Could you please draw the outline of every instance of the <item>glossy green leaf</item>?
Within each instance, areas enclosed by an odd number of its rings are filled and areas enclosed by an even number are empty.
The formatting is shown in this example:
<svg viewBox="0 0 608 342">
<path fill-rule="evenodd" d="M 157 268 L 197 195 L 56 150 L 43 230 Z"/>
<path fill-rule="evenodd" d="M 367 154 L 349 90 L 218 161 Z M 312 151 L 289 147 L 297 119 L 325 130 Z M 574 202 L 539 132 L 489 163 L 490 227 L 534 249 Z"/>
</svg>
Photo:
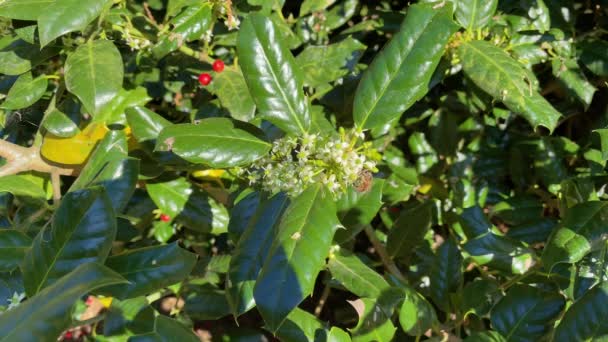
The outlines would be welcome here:
<svg viewBox="0 0 608 342">
<path fill-rule="evenodd" d="M 489 23 L 496 10 L 498 4 L 498 0 L 480 1 L 482 0 L 458 0 L 455 15 L 455 17 L 462 27 L 472 32 L 485 26 Z"/>
<path fill-rule="evenodd" d="M 173 341 L 196 342 L 201 341 L 193 331 L 185 326 L 180 322 L 174 319 L 159 314 L 155 319 L 153 332 L 145 333 L 147 334 L 136 335 L 129 338 L 129 341 L 138 342 L 168 342 Z"/>
<path fill-rule="evenodd" d="M 482 208 L 478 206 L 474 206 L 469 208 L 464 209 L 460 217 L 460 223 L 465 234 L 467 238 L 471 239 L 485 234 L 491 230 L 492 226 L 485 215 Z"/>
<path fill-rule="evenodd" d="M 67 138 L 74 136 L 80 132 L 78 125 L 80 122 L 81 116 L 80 111 L 81 107 L 79 102 L 70 97 L 46 114 L 43 120 L 42 124 L 46 131 L 58 137 Z"/>
<path fill-rule="evenodd" d="M 394 257 L 398 256 L 407 258 L 413 251 L 416 246 L 421 243 L 425 235 L 432 225 L 432 216 L 434 204 L 430 201 L 418 205 L 408 210 L 402 212 L 394 223 L 387 236 L 387 251 L 390 256 Z"/>
<path fill-rule="evenodd" d="M 48 81 L 44 76 L 40 76 L 33 80 L 31 73 L 25 73 L 19 77 L 10 90 L 4 102 L 0 106 L 1 108 L 10 109 L 20 109 L 28 107 L 37 102 L 44 94 L 48 85 Z"/>
<path fill-rule="evenodd" d="M 484 331 L 482 332 L 476 332 L 467 337 L 464 341 L 469 342 L 506 342 L 505 338 L 502 335 L 495 331 Z"/>
<path fill-rule="evenodd" d="M 148 332 L 154 330 L 154 309 L 148 303 L 147 298 L 143 296 L 125 300 L 120 300 L 113 298 L 110 306 L 105 313 L 103 332 L 103 336 L 114 336 L 123 333 L 130 333 L 134 334 Z"/>
<path fill-rule="evenodd" d="M 316 12 L 321 11 L 325 9 L 337 1 L 335 0 L 304 0 L 301 5 L 299 14 L 300 16 L 301 17 L 312 12 Z"/>
<path fill-rule="evenodd" d="M 250 14 L 241 25 L 237 41 L 237 49 L 240 66 L 251 94 L 262 117 L 288 133 L 298 135 L 306 132 L 310 129 L 311 119 L 308 102 L 303 91 L 303 77 L 301 72 L 285 43 L 278 37 L 279 33 L 271 20 L 260 14 Z"/>
<path fill-rule="evenodd" d="M 127 143 L 125 134 L 121 131 L 111 131 L 99 143 L 89 158 L 87 163 L 76 180 L 69 189 L 74 190 L 81 189 L 92 186 L 101 186 L 105 188 L 107 193 L 111 195 L 111 202 L 116 213 L 121 213 L 134 192 L 139 172 L 139 160 L 127 156 Z"/>
<path fill-rule="evenodd" d="M 600 201 L 591 201 L 576 205 L 567 210 L 559 227 L 550 238 L 543 252 L 542 258 L 545 268 L 550 271 L 557 263 L 574 263 L 579 261 L 588 253 L 601 247 L 606 240 L 606 235 L 608 231 L 608 206 L 606 202 Z"/>
<path fill-rule="evenodd" d="M 608 326 L 606 318 L 608 314 L 608 308 L 605 304 L 608 300 L 608 282 L 604 281 L 587 292 L 568 309 L 562 318 L 555 331 L 554 337 L 555 341 L 600 341 L 605 340 L 608 336 Z"/>
<path fill-rule="evenodd" d="M 420 336 L 437 324 L 437 319 L 435 311 L 431 304 L 427 302 L 425 298 L 413 289 L 406 288 L 404 301 L 399 312 L 399 322 L 406 333 L 413 336 Z"/>
<path fill-rule="evenodd" d="M 185 8 L 181 13 L 171 20 L 172 30 L 161 37 L 158 43 L 153 47 L 152 51 L 157 58 L 161 58 L 176 50 L 186 42 L 201 39 L 208 31 L 212 29 L 212 15 L 213 7 L 211 3 L 199 3 Z"/>
<path fill-rule="evenodd" d="M 604 128 L 602 129 L 598 129 L 594 130 L 599 136 L 601 146 L 602 158 L 603 159 L 608 160 L 608 128 Z"/>
<path fill-rule="evenodd" d="M 436 305 L 444 311 L 449 312 L 451 307 L 450 295 L 458 291 L 463 281 L 463 274 L 462 267 L 463 259 L 456 243 L 453 239 L 448 239 L 436 250 L 436 258 L 430 273 L 430 291 L 431 297 Z"/>
<path fill-rule="evenodd" d="M 48 179 L 32 174 L 20 174 L 18 175 L 12 175 L 0 177 L 0 193 L 4 192 L 8 192 L 18 197 L 39 202 L 44 202 L 48 198 L 45 189 L 48 185 Z"/>
<path fill-rule="evenodd" d="M 47 13 L 47 7 L 51 5 L 57 0 L 7 0 L 0 3 L 0 16 L 13 19 L 26 20 L 35 20 L 42 14 Z"/>
<path fill-rule="evenodd" d="M 237 316 L 251 309 L 255 304 L 253 296 L 253 292 L 257 277 L 267 257 L 274 238 L 278 232 L 278 226 L 282 215 L 289 203 L 288 197 L 284 193 L 280 193 L 260 203 L 240 238 L 232 255 L 226 282 L 227 295 L 233 314 Z"/>
<path fill-rule="evenodd" d="M 506 341 L 531 341 L 539 339 L 549 331 L 552 322 L 557 319 L 559 314 L 565 306 L 565 300 L 561 295 L 554 293 L 548 292 L 526 285 L 515 285 L 508 291 L 506 296 L 497 303 L 492 310 L 491 315 L 492 326 L 505 337 Z"/>
<path fill-rule="evenodd" d="M 8 272 L 13 270 L 19 265 L 23 258 L 27 249 L 29 248 L 32 242 L 31 238 L 20 231 L 4 229 L 0 231 L 0 272 Z"/>
<path fill-rule="evenodd" d="M 225 168 L 249 164 L 270 152 L 271 144 L 265 140 L 264 133 L 253 125 L 225 118 L 209 118 L 201 120 L 198 124 L 180 124 L 167 127 L 161 131 L 156 144 L 155 151 L 170 151 L 189 162 L 203 164 L 216 168 Z"/>
<path fill-rule="evenodd" d="M 369 129 L 377 127 L 397 118 L 407 109 L 427 93 L 430 79 L 444 52 L 446 43 L 457 27 L 452 20 L 451 3 L 440 9 L 435 9 L 429 4 L 417 4 L 409 7 L 407 16 L 398 32 L 375 58 L 364 74 L 356 91 L 353 112 L 353 116 L 357 127 L 364 129 Z"/>
<path fill-rule="evenodd" d="M 89 40 L 87 43 L 80 46 L 72 53 L 68 57 L 65 64 L 65 81 L 67 89 L 80 99 L 88 113 L 94 116 L 117 95 L 122 86 L 123 80 L 123 62 L 120 53 L 116 47 L 111 41 L 101 40 Z"/>
<path fill-rule="evenodd" d="M 589 41 L 585 41 L 580 44 L 581 52 L 580 59 L 581 63 L 587 67 L 590 71 L 599 76 L 608 76 L 608 42 L 601 40 L 593 40 Z"/>
<path fill-rule="evenodd" d="M 71 192 L 65 195 L 53 217 L 52 223 L 38 233 L 33 242 L 31 249 L 27 252 L 21 268 L 24 280 L 26 292 L 29 296 L 35 295 L 81 264 L 92 262 L 103 262 L 109 254 L 116 232 L 115 214 L 109 197 L 102 188 L 90 188 Z"/>
<path fill-rule="evenodd" d="M 247 193 L 243 192 L 237 198 L 234 205 L 230 211 L 230 220 L 228 226 L 228 233 L 235 246 L 240 238 L 245 232 L 250 223 L 250 222 L 257 212 L 262 200 L 262 194 L 258 191 L 251 191 Z"/>
<path fill-rule="evenodd" d="M 553 75 L 557 77 L 566 87 L 570 91 L 575 94 L 576 98 L 583 103 L 586 110 L 591 103 L 593 96 L 597 89 L 588 81 L 583 73 L 580 69 L 576 60 L 572 59 L 562 60 L 558 58 L 552 61 L 552 67 Z"/>
<path fill-rule="evenodd" d="M 391 341 L 397 328 L 393 324 L 391 320 L 392 310 L 388 313 L 378 300 L 367 298 L 363 298 L 349 303 L 355 308 L 359 317 L 359 320 L 356 327 L 351 329 L 352 339 L 353 342 L 364 342 L 369 341 L 386 342 Z"/>
<path fill-rule="evenodd" d="M 490 267 L 504 272 L 516 274 L 524 274 L 536 263 L 536 259 L 534 251 L 528 248 L 520 242 L 503 236 L 497 235 L 491 232 L 489 232 L 468 241 L 463 246 L 464 250 L 470 255 L 471 259 L 479 265 L 487 265 Z"/>
<path fill-rule="evenodd" d="M 385 179 L 374 178 L 372 187 L 369 191 L 362 193 L 358 192 L 352 187 L 345 192 L 336 203 L 339 218 L 341 223 L 346 229 L 341 229 L 336 232 L 335 241 L 342 243 L 353 238 L 364 228 L 364 225 L 369 224 L 377 214 L 383 203 L 382 198 Z"/>
<path fill-rule="evenodd" d="M 461 45 L 459 49 L 460 57 L 465 74 L 479 87 L 491 95 L 497 100 L 501 101 L 510 109 L 516 113 L 521 115 L 534 127 L 543 126 L 552 131 L 556 126 L 561 114 L 555 110 L 547 100 L 534 90 L 533 81 L 522 65 L 513 59 L 504 51 L 487 41 L 471 41 Z"/>
<path fill-rule="evenodd" d="M 220 101 L 221 105 L 228 110 L 232 118 L 242 121 L 249 121 L 253 119 L 256 107 L 253 99 L 249 93 L 243 74 L 238 68 L 227 67 L 224 71 L 215 75 L 212 82 L 207 88 L 211 93 L 216 94 Z"/>
<path fill-rule="evenodd" d="M 103 106 L 98 114 L 94 117 L 94 121 L 103 122 L 107 125 L 114 124 L 119 124 L 124 125 L 127 123 L 126 118 L 126 113 L 127 108 L 144 105 L 151 100 L 147 93 L 146 89 L 142 87 L 138 87 L 130 90 L 122 89 L 107 103 Z"/>
<path fill-rule="evenodd" d="M 295 308 L 287 317 L 285 321 L 276 332 L 276 336 L 284 341 L 303 342 L 324 341 L 325 332 L 323 323 L 320 321 L 313 315 L 299 308 Z"/>
<path fill-rule="evenodd" d="M 333 200 L 321 185 L 313 185 L 293 200 L 285 211 L 279 224 L 278 231 L 269 250 L 267 258 L 257 279 L 254 289 L 254 296 L 257 307 L 268 327 L 272 331 L 276 331 L 291 311 L 307 296 L 312 292 L 317 275 L 323 267 L 335 232 L 339 224 L 336 214 L 336 208 Z"/>
<path fill-rule="evenodd" d="M 56 47 L 46 47 L 42 49 L 36 44 L 29 43 L 17 37 L 10 37 L 8 35 L 0 39 L 0 73 L 7 75 L 20 75 L 30 70 L 51 57 L 56 55 L 60 50 Z M 0 4 L 0 9 L 3 4 L 7 2 Z"/>
<path fill-rule="evenodd" d="M 93 290 L 104 286 L 126 282 L 122 277 L 109 269 L 97 263 L 84 263 L 67 273 L 53 284 L 10 311 L 10 314 L 0 315 L 0 341 L 37 341 L 56 340 L 60 333 L 69 327 L 72 321 L 71 315 L 72 308 L 78 298 Z"/>
<path fill-rule="evenodd" d="M 109 257 L 106 261 L 106 266 L 118 273 L 130 282 L 128 285 L 123 285 L 103 288 L 103 294 L 110 294 L 114 297 L 121 299 L 130 298 L 151 293 L 167 286 L 172 285 L 183 280 L 189 275 L 195 264 L 196 260 L 195 255 L 179 247 L 175 242 L 164 246 L 154 246 L 136 249 L 117 255 Z"/>
<path fill-rule="evenodd" d="M 100 15 L 103 9 L 111 3 L 111 0 L 56 0 L 47 6 L 44 12 L 40 13 L 38 19 L 38 28 L 41 46 L 44 47 L 53 40 L 67 33 L 86 29 L 87 25 Z"/>
<path fill-rule="evenodd" d="M 216 320 L 221 318 L 230 314 L 230 306 L 225 292 L 209 285 L 205 285 L 201 286 L 198 286 L 192 289 L 189 287 L 188 292 L 189 292 L 185 299 L 185 310 L 190 317 L 200 320 Z"/>
<path fill-rule="evenodd" d="M 343 286 L 351 292 L 360 297 L 377 298 L 387 289 L 390 287 L 387 281 L 379 274 L 360 260 L 356 255 L 345 251 L 340 251 L 330 256 L 328 264 L 328 268 L 334 279 L 338 280 Z"/>
<path fill-rule="evenodd" d="M 313 87 L 317 87 L 326 83 L 335 81 L 351 72 L 365 49 L 365 45 L 356 40 L 351 37 L 349 37 L 337 43 L 324 46 L 309 46 L 305 49 L 296 57 L 296 61 L 301 70 L 303 71 L 305 84 Z"/>
<path fill-rule="evenodd" d="M 228 222 L 227 211 L 225 207 L 210 197 L 199 188 L 188 181 L 184 178 L 176 178 L 172 180 L 161 180 L 157 182 L 147 184 L 147 189 L 150 196 L 154 202 L 162 212 L 168 215 L 173 219 L 190 229 L 198 231 L 226 231 Z"/>
<path fill-rule="evenodd" d="M 502 297 L 497 282 L 487 279 L 476 279 L 465 286 L 461 294 L 462 298 L 460 305 L 461 310 L 464 312 L 465 316 L 470 313 L 473 313 L 478 316 L 481 317 L 487 314 L 497 301 L 497 299 Z"/>
</svg>

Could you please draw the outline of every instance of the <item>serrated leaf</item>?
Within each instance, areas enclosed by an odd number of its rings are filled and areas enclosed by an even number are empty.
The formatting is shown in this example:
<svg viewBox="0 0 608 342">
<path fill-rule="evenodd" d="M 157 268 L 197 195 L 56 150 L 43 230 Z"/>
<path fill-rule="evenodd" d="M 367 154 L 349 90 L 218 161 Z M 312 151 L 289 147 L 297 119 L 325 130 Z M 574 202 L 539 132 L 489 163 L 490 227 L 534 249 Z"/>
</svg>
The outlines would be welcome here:
<svg viewBox="0 0 608 342">
<path fill-rule="evenodd" d="M 465 74 L 479 87 L 491 95 L 497 100 L 501 101 L 514 112 L 521 115 L 534 127 L 543 126 L 552 131 L 556 126 L 561 114 L 554 109 L 545 98 L 535 91 L 528 73 L 523 66 L 513 59 L 503 50 L 487 41 L 470 41 L 462 44 L 459 49 L 460 57 Z"/>
<path fill-rule="evenodd" d="M 387 237 L 387 251 L 391 257 L 409 257 L 417 245 L 422 242 L 424 236 L 431 226 L 432 222 L 433 202 L 427 201 L 401 213 L 390 230 Z"/>
<path fill-rule="evenodd" d="M 289 199 L 284 193 L 280 193 L 260 203 L 254 215 L 250 219 L 244 232 L 240 238 L 232 255 L 226 282 L 226 294 L 234 315 L 237 316 L 251 309 L 255 304 L 253 296 L 253 292 L 257 277 L 267 257 L 274 238 L 278 232 L 278 225 L 284 210 L 289 204 Z"/>
<path fill-rule="evenodd" d="M 303 79 L 302 74 L 285 43 L 280 38 L 276 28 L 272 21 L 260 14 L 252 13 L 242 23 L 237 40 L 237 49 L 240 66 L 251 94 L 262 117 L 289 134 L 299 135 L 308 131 L 311 125 L 311 118 L 308 102 L 303 91 Z"/>
<path fill-rule="evenodd" d="M 46 13 L 48 6 L 52 5 L 57 0 L 4 0 L 0 5 L 0 16 L 21 20 L 36 20 L 39 15 Z"/>
<path fill-rule="evenodd" d="M 588 81 L 583 73 L 580 69 L 576 60 L 572 59 L 563 60 L 558 58 L 552 60 L 552 67 L 553 75 L 559 79 L 565 86 L 569 90 L 573 93 L 579 101 L 583 103 L 585 110 L 590 106 L 593 96 L 597 89 Z"/>
<path fill-rule="evenodd" d="M 85 29 L 88 24 L 100 15 L 103 9 L 113 1 L 110 0 L 54 0 L 38 17 L 38 29 L 41 47 L 44 47 L 53 40 L 67 33 Z M 110 74 L 105 74 L 106 78 Z"/>
<path fill-rule="evenodd" d="M 540 339 L 544 334 L 550 330 L 552 322 L 557 319 L 559 314 L 565 306 L 565 301 L 563 297 L 555 293 L 545 291 L 526 285 L 515 285 L 506 293 L 508 294 L 496 304 L 492 310 L 491 317 L 492 326 L 505 337 L 506 341 L 531 341 Z"/>
<path fill-rule="evenodd" d="M 181 124 L 169 126 L 162 130 L 156 143 L 155 151 L 170 151 L 189 162 L 203 164 L 215 168 L 223 168 L 246 165 L 260 158 L 269 152 L 272 145 L 266 141 L 263 131 L 250 124 L 225 118 L 210 118 L 201 120 L 198 124 Z"/>
<path fill-rule="evenodd" d="M 414 290 L 406 287 L 405 292 L 405 297 L 399 313 L 399 321 L 404 331 L 408 334 L 414 336 L 420 336 L 437 324 L 437 319 L 435 311 L 431 305 L 424 297 Z"/>
<path fill-rule="evenodd" d="M 116 232 L 116 217 L 110 200 L 103 188 L 91 188 L 67 193 L 63 198 L 57 210 L 54 214 L 51 225 L 40 231 L 35 238 L 31 248 L 26 255 L 21 268 L 24 280 L 26 292 L 30 297 L 52 284 L 78 266 L 90 262 L 103 262 L 109 254 Z"/>
<path fill-rule="evenodd" d="M 588 253 L 601 247 L 608 237 L 608 203 L 601 201 L 592 201 L 579 204 L 567 209 L 560 226 L 549 239 L 542 256 L 543 264 L 549 272 L 557 263 L 574 263 L 579 261 Z"/>
<path fill-rule="evenodd" d="M 102 292 L 105 294 L 110 294 L 114 297 L 121 299 L 130 298 L 148 294 L 174 284 L 183 280 L 189 275 L 195 264 L 196 260 L 196 255 L 181 248 L 175 243 L 161 246 L 156 246 L 134 249 L 121 254 L 109 257 L 106 261 L 106 266 L 118 273 L 130 282 L 131 284 L 104 288 Z"/>
<path fill-rule="evenodd" d="M 489 23 L 496 10 L 498 4 L 497 0 L 482 1 L 480 0 L 458 0 L 456 10 L 455 17 L 462 27 L 472 32 L 485 26 Z"/>
<path fill-rule="evenodd" d="M 254 291 L 254 296 L 257 307 L 270 331 L 276 331 L 291 311 L 307 296 L 312 292 L 317 275 L 324 265 L 335 231 L 339 225 L 334 201 L 321 185 L 313 185 L 293 200 L 285 211 L 281 219 L 277 234 L 268 253 L 268 256 L 257 279 Z"/>
<path fill-rule="evenodd" d="M 356 126 L 362 129 L 369 129 L 377 127 L 397 118 L 407 109 L 428 92 L 429 83 L 443 53 L 448 40 L 457 27 L 452 20 L 451 3 L 436 11 L 431 4 L 417 4 L 409 7 L 407 15 L 399 31 L 376 56 L 373 61 L 363 75 L 355 94 L 353 115 Z"/>
<path fill-rule="evenodd" d="M 586 293 L 570 307 L 568 309 L 555 330 L 554 341 L 587 341 L 589 340 L 600 341 L 604 339 L 608 336 L 608 322 L 606 318 L 608 315 L 608 308 L 605 304 L 608 300 L 608 282 L 603 282 L 596 286 Z"/>
<path fill-rule="evenodd" d="M 26 251 L 30 246 L 32 242 L 31 238 L 22 232 L 16 230 L 2 229 L 0 232 L 0 272 L 9 272 L 18 267 L 24 256 Z"/>
<path fill-rule="evenodd" d="M 126 281 L 119 275 L 107 268 L 97 263 L 86 263 L 80 265 L 59 279 L 53 284 L 10 311 L 10 314 L 0 315 L 0 341 L 37 341 L 54 340 L 58 338 L 62 331 L 68 328 L 72 322 L 71 312 L 74 304 L 80 297 L 97 288 L 112 284 L 125 283 Z"/>
<path fill-rule="evenodd" d="M 66 88 L 80 99 L 88 113 L 94 116 L 117 95 L 122 86 L 124 70 L 122 58 L 121 54 L 111 41 L 103 40 L 89 40 L 88 42 L 80 46 L 72 53 L 68 56 L 65 66 L 65 78 Z M 97 0 L 87 0 L 95 2 Z"/>
<path fill-rule="evenodd" d="M 369 341 L 386 342 L 391 341 L 397 328 L 393 324 L 391 320 L 392 308 L 387 312 L 383 306 L 380 299 L 362 298 L 352 302 L 348 302 L 356 309 L 359 319 L 356 327 L 351 330 L 353 342 L 365 342 Z"/>
<path fill-rule="evenodd" d="M 222 231 L 227 229 L 228 217 L 226 208 L 205 193 L 198 187 L 197 187 L 182 177 L 171 180 L 162 180 L 155 182 L 148 182 L 147 189 L 150 197 L 163 213 L 192 230 L 203 232 L 212 230 L 215 231 Z"/>
<path fill-rule="evenodd" d="M 328 267 L 333 277 L 337 280 L 347 289 L 351 292 L 360 297 L 377 298 L 386 290 L 390 287 L 387 281 L 381 275 L 365 264 L 355 255 L 345 251 L 341 251 L 330 256 Z"/>
<path fill-rule="evenodd" d="M 28 72 L 20 76 L 13 85 L 8 93 L 4 102 L 0 106 L 1 108 L 10 109 L 20 109 L 28 107 L 32 105 L 40 99 L 44 94 L 48 85 L 48 81 L 44 76 L 40 76 L 33 80 L 31 73 Z"/>
<path fill-rule="evenodd" d="M 155 317 L 153 332 L 132 336 L 127 340 L 134 342 L 148 342 L 152 341 L 157 342 L 173 341 L 196 342 L 201 341 L 193 331 L 185 326 L 180 322 L 174 319 L 161 315 Z"/>
<path fill-rule="evenodd" d="M 322 341 L 325 334 L 325 328 L 322 322 L 318 320 L 315 316 L 299 308 L 295 308 L 287 317 L 285 321 L 276 332 L 276 336 L 284 341 L 305 342 Z"/>
</svg>

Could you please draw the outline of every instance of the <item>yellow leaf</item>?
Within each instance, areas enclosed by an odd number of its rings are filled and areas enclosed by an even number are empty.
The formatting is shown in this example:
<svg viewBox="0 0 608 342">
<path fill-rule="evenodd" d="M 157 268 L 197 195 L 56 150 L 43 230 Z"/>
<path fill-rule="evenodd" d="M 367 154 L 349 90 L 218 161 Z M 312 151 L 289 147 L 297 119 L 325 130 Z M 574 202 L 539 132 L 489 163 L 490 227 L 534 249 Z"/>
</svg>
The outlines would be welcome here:
<svg viewBox="0 0 608 342">
<path fill-rule="evenodd" d="M 62 138 L 49 133 L 45 134 L 41 149 L 41 153 L 44 158 L 52 162 L 61 164 L 76 165 L 83 164 L 87 159 L 96 145 L 106 134 L 110 130 L 102 123 L 92 123 L 75 136 L 68 138 Z"/>
<path fill-rule="evenodd" d="M 220 178 L 224 175 L 225 171 L 226 170 L 216 169 L 211 169 L 207 170 L 198 170 L 193 172 L 192 175 L 195 178 L 203 180 L 216 180 Z"/>
<path fill-rule="evenodd" d="M 109 308 L 111 305 L 113 298 L 114 297 L 105 297 L 101 298 L 98 298 L 98 299 L 105 308 Z"/>
</svg>

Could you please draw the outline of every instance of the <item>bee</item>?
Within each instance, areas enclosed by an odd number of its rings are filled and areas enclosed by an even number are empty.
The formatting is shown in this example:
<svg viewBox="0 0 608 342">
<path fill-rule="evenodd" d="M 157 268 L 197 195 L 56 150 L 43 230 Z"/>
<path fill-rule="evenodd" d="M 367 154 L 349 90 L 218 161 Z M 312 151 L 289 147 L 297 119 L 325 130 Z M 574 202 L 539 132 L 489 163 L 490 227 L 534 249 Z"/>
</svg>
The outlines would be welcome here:
<svg viewBox="0 0 608 342">
<path fill-rule="evenodd" d="M 360 193 L 368 192 L 371 188 L 373 184 L 373 176 L 371 171 L 367 170 L 362 170 L 359 174 L 358 178 L 354 183 L 355 190 Z"/>
</svg>

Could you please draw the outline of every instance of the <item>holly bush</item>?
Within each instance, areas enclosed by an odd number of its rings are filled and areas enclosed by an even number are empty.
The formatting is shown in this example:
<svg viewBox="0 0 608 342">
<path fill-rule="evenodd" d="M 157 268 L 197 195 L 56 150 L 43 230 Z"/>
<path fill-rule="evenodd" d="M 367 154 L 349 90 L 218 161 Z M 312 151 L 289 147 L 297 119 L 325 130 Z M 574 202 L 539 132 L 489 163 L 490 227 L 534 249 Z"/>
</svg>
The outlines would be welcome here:
<svg viewBox="0 0 608 342">
<path fill-rule="evenodd" d="M 461 341 L 599 341 L 608 338 L 608 210 L 606 190 L 608 150 L 608 8 L 605 1 L 517 0 L 372 1 L 368 0 L 6 0 L 0 1 L 0 157 L 0 341 L 98 340 L 103 341 Z"/>
</svg>

